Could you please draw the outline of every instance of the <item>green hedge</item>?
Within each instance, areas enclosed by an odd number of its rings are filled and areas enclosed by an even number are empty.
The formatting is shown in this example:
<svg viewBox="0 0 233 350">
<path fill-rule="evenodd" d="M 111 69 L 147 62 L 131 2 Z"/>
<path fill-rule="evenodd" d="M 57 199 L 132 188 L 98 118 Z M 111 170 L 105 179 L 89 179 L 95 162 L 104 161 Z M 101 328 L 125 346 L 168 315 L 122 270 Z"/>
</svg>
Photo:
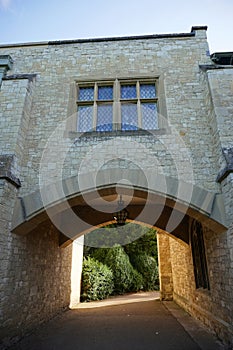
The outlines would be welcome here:
<svg viewBox="0 0 233 350">
<path fill-rule="evenodd" d="M 114 294 L 121 294 L 132 291 L 138 291 L 143 288 L 142 278 L 141 274 L 133 268 L 131 264 L 128 256 L 125 252 L 121 246 L 116 246 L 116 247 L 109 249 L 105 257 L 104 262 L 111 270 L 113 272 L 114 288 Z"/>
<path fill-rule="evenodd" d="M 158 290 L 159 288 L 159 275 L 157 261 L 153 257 L 146 254 L 146 253 L 142 253 L 138 255 L 131 255 L 131 261 L 134 268 L 141 273 L 141 274 L 143 278 L 143 289 L 146 290 Z"/>
<path fill-rule="evenodd" d="M 153 228 L 149 229 L 146 227 L 140 227 L 139 225 L 135 225 L 135 229 L 140 230 L 141 230 L 141 237 L 136 240 L 124 246 L 124 249 L 129 256 L 131 261 L 131 256 L 139 255 L 142 254 L 146 254 L 154 257 L 157 262 L 158 257 L 157 248 L 157 239 L 156 232 Z"/>
<path fill-rule="evenodd" d="M 119 235 L 118 228 L 112 227 L 107 227 L 90 232 L 93 236 L 85 236 L 85 244 L 84 255 L 93 259 L 87 264 L 88 259 L 84 259 L 84 265 L 82 281 L 82 289 L 83 291 L 82 300 L 99 300 L 107 297 L 112 294 L 123 294 L 129 292 L 135 292 L 141 290 L 159 290 L 159 280 L 157 256 L 157 244 L 156 231 L 136 224 L 131 224 L 124 227 L 125 242 L 132 242 L 123 246 L 118 244 L 110 248 L 104 247 L 104 242 L 107 243 L 118 241 L 112 238 Z M 103 240 L 102 248 L 95 248 L 95 243 L 92 247 L 88 245 L 88 239 L 92 239 L 94 243 Z M 113 276 L 109 279 L 109 272 Z M 133 237 L 138 238 L 132 241 Z"/>
<path fill-rule="evenodd" d="M 105 264 L 105 260 L 107 253 L 108 255 L 109 249 L 113 249 L 111 248 L 97 248 L 96 250 L 96 248 L 91 251 L 91 257 Z"/>
<path fill-rule="evenodd" d="M 83 263 L 82 279 L 81 290 L 81 301 L 101 300 L 111 295 L 114 289 L 113 274 L 111 270 L 107 266 L 96 260 L 90 257 L 84 258 Z"/>
</svg>

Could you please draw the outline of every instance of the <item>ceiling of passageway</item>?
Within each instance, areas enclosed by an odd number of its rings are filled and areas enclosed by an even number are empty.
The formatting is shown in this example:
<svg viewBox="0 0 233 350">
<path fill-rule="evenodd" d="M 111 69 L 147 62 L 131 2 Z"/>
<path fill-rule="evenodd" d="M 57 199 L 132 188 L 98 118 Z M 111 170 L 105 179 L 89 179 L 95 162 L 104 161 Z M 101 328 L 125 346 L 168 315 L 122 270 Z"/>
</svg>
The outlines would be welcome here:
<svg viewBox="0 0 233 350">
<path fill-rule="evenodd" d="M 117 208 L 117 201 L 119 200 L 119 196 L 113 189 L 113 193 L 109 193 L 110 189 L 106 189 L 99 191 L 100 196 L 97 199 L 93 193 L 87 194 L 85 203 L 84 198 L 72 198 L 69 202 L 72 209 L 72 213 L 70 213 L 69 209 L 58 213 L 57 218 L 61 224 L 60 225 L 62 232 L 68 232 L 68 236 L 74 239 L 83 232 L 89 232 L 87 227 L 91 228 L 100 226 L 106 223 L 112 222 L 114 214 Z M 174 202 L 170 201 L 155 194 L 149 194 L 143 191 L 135 191 L 133 198 L 123 189 L 121 189 L 122 199 L 123 199 L 128 212 L 128 218 L 129 220 L 166 230 L 167 224 L 172 215 L 176 212 L 176 216 L 178 219 L 170 233 L 188 243 L 189 241 L 189 230 L 188 232 L 189 219 L 184 209 L 184 212 L 179 212 L 174 209 Z M 71 226 L 73 213 L 79 217 L 80 221 L 77 231 L 72 234 Z"/>
</svg>

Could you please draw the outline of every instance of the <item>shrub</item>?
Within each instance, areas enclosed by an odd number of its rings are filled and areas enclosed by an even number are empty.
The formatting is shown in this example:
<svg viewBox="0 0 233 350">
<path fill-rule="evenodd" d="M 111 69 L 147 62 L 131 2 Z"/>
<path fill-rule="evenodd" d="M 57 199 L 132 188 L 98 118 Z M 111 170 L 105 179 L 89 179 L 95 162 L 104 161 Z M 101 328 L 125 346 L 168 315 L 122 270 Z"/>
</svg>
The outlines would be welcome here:
<svg viewBox="0 0 233 350">
<path fill-rule="evenodd" d="M 98 249 L 93 249 L 91 254 L 91 258 L 92 257 L 100 262 L 104 263 L 105 265 L 105 259 L 107 254 L 109 250 L 109 248 L 96 248 Z"/>
<path fill-rule="evenodd" d="M 129 290 L 131 292 L 136 292 L 143 289 L 143 277 L 137 270 L 132 267 L 132 279 L 131 286 Z"/>
<path fill-rule="evenodd" d="M 133 291 L 137 291 L 142 289 L 142 276 L 133 268 L 131 264 L 128 256 L 124 250 L 121 246 L 116 246 L 116 247 L 109 249 L 105 257 L 104 262 L 112 271 L 113 273 L 114 287 L 115 285 L 114 292 L 116 294 L 122 294 L 126 292 Z"/>
<path fill-rule="evenodd" d="M 129 256 L 131 261 L 131 257 L 135 255 L 146 254 L 150 256 L 153 256 L 156 260 L 157 262 L 157 254 L 158 256 L 157 249 L 157 242 L 156 231 L 153 229 L 149 229 L 146 227 L 141 227 L 138 225 L 136 225 L 140 227 L 136 229 L 138 230 L 141 229 L 141 237 L 136 240 L 124 246 L 125 251 Z"/>
<path fill-rule="evenodd" d="M 125 242 L 130 242 L 123 247 L 120 245 L 116 245 L 111 248 L 107 248 L 110 242 L 112 243 L 117 240 L 115 236 L 118 237 L 121 231 L 118 232 L 118 228 L 108 226 L 104 228 L 95 230 L 90 233 L 94 236 L 87 237 L 84 239 L 92 239 L 94 243 L 99 242 L 103 240 L 102 248 L 96 248 L 95 244 L 91 247 L 85 249 L 84 253 L 101 263 L 107 265 L 112 272 L 114 284 L 114 294 L 122 294 L 126 292 L 135 292 L 142 289 L 147 290 L 154 290 L 159 289 L 159 279 L 157 261 L 157 244 L 156 231 L 136 224 L 128 224 L 124 226 Z M 137 239 L 131 242 L 133 238 Z"/>
<path fill-rule="evenodd" d="M 143 278 L 143 289 L 146 290 L 155 290 L 159 289 L 159 279 L 158 266 L 156 261 L 153 257 L 146 254 L 146 253 L 142 253 L 138 255 L 134 255 L 132 258 L 132 264 L 136 270 L 140 272 Z"/>
<path fill-rule="evenodd" d="M 101 300 L 111 295 L 114 289 L 113 274 L 111 270 L 107 266 L 96 260 L 90 257 L 84 258 L 83 263 L 82 280 L 81 301 Z"/>
</svg>

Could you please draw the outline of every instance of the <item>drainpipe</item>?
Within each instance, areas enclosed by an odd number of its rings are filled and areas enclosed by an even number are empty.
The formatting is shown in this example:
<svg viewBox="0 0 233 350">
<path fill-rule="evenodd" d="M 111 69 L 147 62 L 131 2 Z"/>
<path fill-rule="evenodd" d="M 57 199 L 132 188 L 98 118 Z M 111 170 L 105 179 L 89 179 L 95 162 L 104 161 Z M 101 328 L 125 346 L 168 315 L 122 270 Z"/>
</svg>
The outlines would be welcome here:
<svg viewBox="0 0 233 350">
<path fill-rule="evenodd" d="M 0 88 L 1 86 L 3 77 L 4 77 L 7 71 L 8 70 L 12 68 L 13 62 L 13 61 L 10 55 L 0 55 Z"/>
</svg>

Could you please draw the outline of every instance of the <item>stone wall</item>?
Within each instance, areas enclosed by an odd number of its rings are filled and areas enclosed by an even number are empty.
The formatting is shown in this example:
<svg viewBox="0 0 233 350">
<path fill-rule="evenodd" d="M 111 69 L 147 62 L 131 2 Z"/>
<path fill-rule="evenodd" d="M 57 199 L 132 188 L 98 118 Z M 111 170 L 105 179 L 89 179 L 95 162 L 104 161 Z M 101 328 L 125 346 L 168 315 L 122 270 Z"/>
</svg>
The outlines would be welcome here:
<svg viewBox="0 0 233 350">
<path fill-rule="evenodd" d="M 5 45 L 0 48 L 0 55 L 12 55 L 13 65 L 2 78 L 0 97 L 0 196 L 0 250 L 1 254 L 0 273 L 0 318 L 2 326 L 1 335 L 7 343 L 9 339 L 25 332 L 69 305 L 70 299 L 71 247 L 59 248 L 58 234 L 47 221 L 27 236 L 17 236 L 11 233 L 12 216 L 16 199 L 39 190 L 40 185 L 47 184 L 85 172 L 118 167 L 147 170 L 190 183 L 215 193 L 223 192 L 230 229 L 220 235 L 205 229 L 205 241 L 210 279 L 210 292 L 195 290 L 191 252 L 190 246 L 167 236 L 159 236 L 162 298 L 171 298 L 172 288 L 174 299 L 196 317 L 204 322 L 221 337 L 231 341 L 232 287 L 233 252 L 232 225 L 233 181 L 231 172 L 220 181 L 216 181 L 218 173 L 227 165 L 221 149 L 232 149 L 232 70 L 215 69 L 209 56 L 206 29 L 201 27 L 187 34 L 114 39 L 84 40 L 17 45 Z M 79 135 L 76 131 L 76 81 L 114 80 L 122 78 L 126 79 L 154 78 L 159 80 L 158 96 L 160 124 L 162 128 L 154 133 L 145 132 Z M 164 265 L 163 256 L 167 259 Z M 203 68 L 211 65 L 211 69 Z"/>
<path fill-rule="evenodd" d="M 228 344 L 233 344 L 233 319 L 231 310 L 233 309 L 232 282 L 232 272 L 229 254 L 225 254 L 228 250 L 227 233 L 217 234 L 205 228 L 204 236 L 207 262 L 210 286 L 210 290 L 201 288 L 196 289 L 193 266 L 191 246 L 171 237 L 169 238 L 172 270 L 173 276 L 173 297 L 176 302 L 183 307 L 193 316 L 198 319 Z"/>
<path fill-rule="evenodd" d="M 8 345 L 17 340 L 17 338 L 32 330 L 41 323 L 47 320 L 68 307 L 70 302 L 71 284 L 71 271 L 72 245 L 62 249 L 59 248 L 58 233 L 51 227 L 46 225 L 39 227 L 29 235 L 23 237 L 12 234 L 7 230 L 1 232 L 1 248 L 5 246 L 5 252 L 1 250 L 1 275 L 0 322 L 1 326 L 0 333 L 0 349 Z"/>
<path fill-rule="evenodd" d="M 22 75 L 6 77 L 2 83 L 0 97 L 1 108 L 0 113 L 0 126 L 1 130 L 0 145 L 0 255 L 1 259 L 0 268 L 0 347 L 4 347 L 18 337 L 52 316 L 69 305 L 70 299 L 71 248 L 59 249 L 58 234 L 48 225 L 38 227 L 36 231 L 25 237 L 20 237 L 11 233 L 11 225 L 15 201 L 21 186 L 30 186 L 30 179 L 27 179 L 27 184 L 23 183 L 22 172 L 23 159 L 27 148 L 27 139 L 29 123 L 31 119 L 31 109 L 33 97 L 33 89 L 34 75 Z"/>
<path fill-rule="evenodd" d="M 228 67 L 224 69 L 217 68 L 219 69 L 211 70 L 211 69 L 207 71 L 208 80 L 212 98 L 218 129 L 220 140 L 223 148 L 226 147 L 233 147 L 232 133 L 233 131 L 232 121 L 233 105 L 232 101 L 233 91 L 233 67 Z"/>
<path fill-rule="evenodd" d="M 163 300 L 173 300 L 173 277 L 171 261 L 169 236 L 161 232 L 158 232 L 157 235 L 158 257 L 159 269 L 160 295 L 160 299 Z"/>
<path fill-rule="evenodd" d="M 23 164 L 20 178 L 23 185 L 25 178 L 25 184 L 20 191 L 22 196 L 39 188 L 39 173 L 41 157 L 50 137 L 60 124 L 76 113 L 75 86 L 75 81 L 84 81 L 109 79 L 150 77 L 159 78 L 158 96 L 160 105 L 160 116 L 163 124 L 168 124 L 167 130 L 163 133 L 143 137 L 130 135 L 130 140 L 135 142 L 131 150 L 127 149 L 127 155 L 130 160 L 140 162 L 141 166 L 147 168 L 153 165 L 145 156 L 140 157 L 140 146 L 143 146 L 160 172 L 180 178 L 186 181 L 195 183 L 211 191 L 218 191 L 218 186 L 215 181 L 216 171 L 215 159 L 212 155 L 212 138 L 206 118 L 207 111 L 205 107 L 205 87 L 200 77 L 202 73 L 199 68 L 199 64 L 210 64 L 205 28 L 194 31 L 192 36 L 170 37 L 158 37 L 149 39 L 125 40 L 111 40 L 62 43 L 50 43 L 21 47 L 13 46 L 0 48 L 1 54 L 10 54 L 13 59 L 12 69 L 8 73 L 8 77 L 18 77 L 26 73 L 33 76 L 34 82 L 33 87 L 34 95 L 27 137 L 27 146 L 24 151 Z M 100 142 L 118 139 L 120 144 L 124 145 L 117 151 L 124 155 L 125 143 L 121 141 L 122 135 L 92 136 L 87 139 L 75 134 L 75 128 L 67 126 L 66 131 L 73 131 L 71 138 L 63 138 L 63 142 L 69 146 L 62 169 L 63 177 L 77 175 L 80 164 L 90 150 L 90 153 Z M 57 156 L 57 144 L 49 155 L 51 156 L 48 173 L 53 182 L 57 178 L 61 165 Z M 14 95 L 8 87 L 9 81 L 3 79 L 2 89 L 10 92 L 10 98 L 14 101 Z M 100 159 L 91 159 L 91 166 L 100 167 L 104 157 Z M 87 160 L 81 171 L 89 171 Z M 12 118 L 14 118 L 14 108 L 12 104 Z M 138 152 L 134 151 L 137 144 Z M 59 150 L 62 154 L 62 146 Z M 11 101 L 6 106 L 10 106 Z"/>
</svg>

